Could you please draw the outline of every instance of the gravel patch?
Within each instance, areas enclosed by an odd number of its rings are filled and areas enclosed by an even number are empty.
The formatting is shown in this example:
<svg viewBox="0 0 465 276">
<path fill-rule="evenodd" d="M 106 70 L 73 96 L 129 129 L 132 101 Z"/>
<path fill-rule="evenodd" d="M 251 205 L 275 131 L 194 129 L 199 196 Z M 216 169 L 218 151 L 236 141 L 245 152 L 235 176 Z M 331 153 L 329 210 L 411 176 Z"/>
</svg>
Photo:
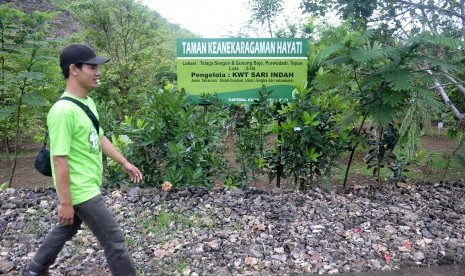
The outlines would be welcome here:
<svg viewBox="0 0 465 276">
<path fill-rule="evenodd" d="M 124 230 L 133 259 L 141 275 L 296 275 L 389 270 L 411 267 L 464 263 L 465 249 L 465 183 L 421 183 L 402 188 L 375 189 L 371 188 L 353 189 L 348 192 L 324 192 L 316 188 L 306 193 L 294 191 L 277 191 L 271 192 L 255 189 L 237 190 L 219 189 L 210 191 L 200 188 L 192 188 L 168 192 L 152 189 L 109 190 L 102 192 L 107 204 Z M 42 239 L 56 221 L 56 193 L 51 189 L 8 189 L 0 192 L 0 274 L 16 275 L 34 254 Z M 88 228 L 83 227 L 73 239 L 67 243 L 51 270 L 52 275 L 109 275 L 103 252 Z"/>
</svg>

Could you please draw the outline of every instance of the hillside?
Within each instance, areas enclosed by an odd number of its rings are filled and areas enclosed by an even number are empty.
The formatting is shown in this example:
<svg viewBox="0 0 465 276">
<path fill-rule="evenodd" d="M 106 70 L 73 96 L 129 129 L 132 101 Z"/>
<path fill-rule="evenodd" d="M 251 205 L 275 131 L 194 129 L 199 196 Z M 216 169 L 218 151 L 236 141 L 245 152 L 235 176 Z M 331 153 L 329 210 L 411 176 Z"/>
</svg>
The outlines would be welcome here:
<svg viewBox="0 0 465 276">
<path fill-rule="evenodd" d="M 13 7 L 20 9 L 29 14 L 33 13 L 35 11 L 56 11 L 60 12 L 54 21 L 55 27 L 53 31 L 56 38 L 61 38 L 65 37 L 70 34 L 77 31 L 79 29 L 78 25 L 72 17 L 72 15 L 67 11 L 54 6 L 48 2 L 51 1 L 39 0 L 0 0 L 0 4 L 9 4 Z"/>
<path fill-rule="evenodd" d="M 0 0 L 0 4 L 8 4 L 29 14 L 35 11 L 55 11 L 60 12 L 54 21 L 55 28 L 52 32 L 56 38 L 63 38 L 79 30 L 79 25 L 72 15 L 67 9 L 67 3 L 71 3 L 71 1 L 63 0 L 65 1 L 43 0 Z M 195 35 L 188 30 L 182 28 L 177 24 L 171 23 L 165 19 L 157 12 L 153 11 L 154 17 L 161 18 L 165 23 L 166 28 L 172 33 L 174 37 L 192 37 Z"/>
</svg>

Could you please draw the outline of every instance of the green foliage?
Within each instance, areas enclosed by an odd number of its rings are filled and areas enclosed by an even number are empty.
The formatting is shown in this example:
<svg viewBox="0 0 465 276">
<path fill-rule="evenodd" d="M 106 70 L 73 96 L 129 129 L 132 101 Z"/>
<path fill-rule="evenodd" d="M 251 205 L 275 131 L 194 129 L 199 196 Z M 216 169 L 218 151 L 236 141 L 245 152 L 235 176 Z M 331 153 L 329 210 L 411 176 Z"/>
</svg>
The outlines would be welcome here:
<svg viewBox="0 0 465 276">
<path fill-rule="evenodd" d="M 307 12 L 315 16 L 324 17 L 330 13 L 330 12 L 335 11 L 342 19 L 350 22 L 352 27 L 358 28 L 367 26 L 368 20 L 376 9 L 378 1 L 374 0 L 328 0 L 324 1 L 312 0 L 303 0 L 302 3 L 305 12 Z"/>
<path fill-rule="evenodd" d="M 113 186 L 111 185 L 120 186 L 122 182 L 127 184 L 127 176 L 120 165 L 112 159 L 107 158 L 106 162 L 105 175 L 106 178 L 104 182 L 106 186 Z M 112 134 L 110 140 L 116 149 L 125 156 L 130 155 L 129 148 L 132 142 L 127 135 L 118 135 Z M 105 134 L 108 135 L 108 133 Z"/>
<path fill-rule="evenodd" d="M 310 28 L 310 23 L 305 21 L 297 22 L 292 23 L 289 19 L 290 18 L 286 18 L 283 26 L 280 26 L 275 32 L 275 37 L 280 38 L 295 38 L 306 37 L 308 36 L 308 32 Z"/>
<path fill-rule="evenodd" d="M 427 64 L 439 71 L 457 70 L 456 68 L 442 58 L 424 54 L 424 47 L 458 47 L 461 43 L 453 39 L 437 37 L 431 38 L 427 36 L 415 38 L 393 45 L 386 45 L 376 40 L 375 34 L 372 30 L 360 31 L 347 31 L 342 26 L 331 31 L 327 30 L 331 44 L 320 43 L 313 47 L 314 51 L 310 56 L 309 62 L 311 84 L 323 93 L 332 93 L 329 91 L 337 91 L 345 96 L 348 108 L 342 121 L 344 125 L 350 126 L 360 122 L 360 118 L 365 118 L 378 129 L 389 124 L 397 124 L 402 121 L 399 140 L 403 150 L 389 154 L 390 159 L 388 163 L 392 164 L 391 170 L 397 179 L 401 179 L 403 167 L 415 157 L 415 149 L 422 131 L 430 126 L 433 113 L 440 113 L 444 106 L 439 103 L 437 95 L 431 93 L 432 80 L 423 76 L 423 72 L 418 70 L 418 64 Z M 368 155 L 375 158 L 370 160 L 369 168 L 375 170 L 375 175 L 379 176 L 379 169 L 383 165 L 384 151 L 372 148 Z M 364 128 L 362 124 L 352 143 L 355 149 L 359 143 L 364 140 L 362 136 Z M 384 143 L 384 137 L 378 137 L 375 141 L 377 147 Z"/>
<path fill-rule="evenodd" d="M 70 10 L 83 29 L 66 40 L 91 43 L 98 53 L 111 58 L 111 63 L 102 67 L 101 85 L 90 94 L 98 104 L 101 124 L 118 149 L 143 170 L 147 184 L 156 186 L 167 180 L 178 186 L 197 185 L 211 187 L 214 180 L 224 179 L 224 186 L 236 187 L 247 183 L 266 169 L 272 178 L 280 166 L 284 166 L 284 177 L 291 178 L 302 190 L 313 184 L 316 178 L 329 174 L 341 151 L 356 148 L 363 140 L 364 122 L 368 121 L 378 129 L 389 124 L 400 125 L 398 144 L 402 150 L 387 149 L 387 137 L 375 138 L 378 150 L 372 153 L 375 167 L 390 166 L 395 178 L 402 179 L 405 165 L 418 154 L 415 149 L 421 135 L 431 124 L 432 118 L 446 109 L 431 90 L 431 79 L 423 74 L 426 69 L 436 74 L 450 74 L 460 84 L 463 77 L 463 33 L 456 21 L 438 15 L 445 11 L 427 3 L 413 6 L 405 2 L 387 1 L 303 1 L 304 9 L 320 16 L 336 10 L 346 22 L 335 28 L 326 25 L 322 27 L 306 22 L 313 35 L 309 57 L 309 87 L 298 88 L 295 101 L 285 104 L 267 101 L 269 92 L 262 88 L 260 98 L 250 106 L 234 106 L 228 109 L 213 98 L 206 99 L 211 105 L 199 107 L 185 102 L 183 91 L 171 91 L 169 86 L 163 91 L 152 91 L 157 87 L 175 81 L 175 36 L 191 36 L 134 0 L 73 1 L 52 0 L 62 10 Z M 56 57 L 58 45 L 50 39 L 50 22 L 55 14 L 36 12 L 30 16 L 7 5 L 0 5 L 0 90 L 1 94 L 0 129 L 4 141 L 16 140 L 15 145 L 21 143 L 21 136 L 40 137 L 49 104 L 62 90 L 62 78 L 58 69 Z M 281 10 L 283 1 L 254 1 L 249 1 L 256 22 L 267 26 L 272 36 L 271 25 Z M 223 127 L 234 122 L 236 127 L 235 154 L 241 167 L 238 171 L 224 164 L 222 144 Z M 423 24 L 408 29 L 397 41 L 393 34 L 401 21 L 395 14 L 409 7 L 409 16 Z M 123 183 L 126 176 L 117 165 L 110 161 L 106 173 L 107 185 Z M 462 147 L 457 147 L 444 169 L 463 164 Z M 459 85 L 445 87 L 453 101 L 465 106 Z M 459 5 L 447 0 L 442 8 L 458 11 Z M 282 35 L 294 35 L 298 26 L 290 26 Z M 384 17 L 381 21 L 368 25 L 378 14 Z"/>
<path fill-rule="evenodd" d="M 372 169 L 373 177 L 376 177 L 378 183 L 381 183 L 380 174 L 382 168 L 387 167 L 393 172 L 393 178 L 397 181 L 403 180 L 402 177 L 404 172 L 406 172 L 405 167 L 408 163 L 405 157 L 400 154 L 395 154 L 394 149 L 398 142 L 399 138 L 399 134 L 396 128 L 392 124 L 388 124 L 385 128 L 381 128 L 378 135 L 376 128 L 372 128 L 372 133 L 367 141 L 371 147 L 363 160 L 367 163 L 367 169 Z"/>
<path fill-rule="evenodd" d="M 159 186 L 165 181 L 170 181 L 174 187 L 191 186 L 201 186 L 209 188 L 213 186 L 215 178 L 221 177 L 222 172 L 226 171 L 223 157 L 222 134 L 221 130 L 224 124 L 224 119 L 220 113 L 209 112 L 205 113 L 202 107 L 187 103 L 185 92 L 166 89 L 154 93 L 147 98 L 144 104 L 140 109 L 142 115 L 140 119 L 135 116 L 126 116 L 120 128 L 129 138 L 125 143 L 118 143 L 126 155 L 144 174 L 144 184 L 150 186 Z M 108 181 L 107 185 L 111 185 L 115 180 L 122 179 L 121 172 L 109 168 L 106 174 Z M 212 109 L 222 110 L 212 105 Z"/>
<path fill-rule="evenodd" d="M 44 128 L 36 125 L 44 126 L 43 119 L 53 91 L 55 82 L 50 80 L 54 75 L 56 71 L 50 67 L 50 55 L 52 44 L 48 39 L 50 32 L 50 23 L 56 14 L 49 12 L 40 12 L 36 11 L 30 15 L 4 5 L 0 5 L 0 98 L 2 109 L 0 116 L 0 129 L 8 158 L 10 149 L 13 145 L 14 159 L 12 163 L 16 164 L 18 147 L 21 142 L 21 136 L 32 137 Z M 15 165 L 13 164 L 9 182 L 13 184 Z"/>
<path fill-rule="evenodd" d="M 276 116 L 276 111 L 273 102 L 268 100 L 272 91 L 267 91 L 264 85 L 259 92 L 259 98 L 249 105 L 240 106 L 236 111 L 235 130 L 236 134 L 235 151 L 237 160 L 240 165 L 240 174 L 241 178 L 246 184 L 255 178 L 258 172 L 261 172 L 263 168 L 263 160 L 268 150 L 271 131 L 271 124 Z"/>
<path fill-rule="evenodd" d="M 252 13 L 252 22 L 259 22 L 262 26 L 266 24 L 270 37 L 273 37 L 272 25 L 276 18 L 282 10 L 282 6 L 283 2 L 282 0 L 249 0 L 249 7 Z"/>
<path fill-rule="evenodd" d="M 314 180 L 331 174 L 331 169 L 338 166 L 337 156 L 348 149 L 348 140 L 350 129 L 346 128 L 341 129 L 339 124 L 344 107 L 344 100 L 337 95 L 312 93 L 312 88 L 300 87 L 295 95 L 295 100 L 283 106 L 278 112 L 281 119 L 273 125 L 273 132 L 277 135 L 278 139 L 274 148 L 266 158 L 266 166 L 270 169 L 271 177 L 275 176 L 277 168 L 281 165 L 283 166 L 283 178 L 291 178 L 296 186 L 303 190 L 307 189 L 315 184 Z"/>
<path fill-rule="evenodd" d="M 10 183 L 9 182 L 5 182 L 0 185 L 0 190 L 5 190 L 10 187 Z"/>
<path fill-rule="evenodd" d="M 240 187 L 242 187 L 242 184 L 240 180 L 239 181 L 235 181 L 234 178 L 229 176 L 230 177 L 227 177 L 223 185 L 223 187 L 230 189 L 234 189 Z"/>
<path fill-rule="evenodd" d="M 115 121 L 120 122 L 124 116 L 140 106 L 153 88 L 175 80 L 175 56 L 174 45 L 175 37 L 167 29 L 166 23 L 158 13 L 152 12 L 143 5 L 133 0 L 113 0 L 95 1 L 81 0 L 72 2 L 71 9 L 83 27 L 81 35 L 85 41 L 91 41 L 95 49 L 111 59 L 111 63 L 102 67 L 102 85 L 95 91 L 94 96 L 97 102 L 105 102 L 113 109 L 112 113 L 116 116 Z"/>
<path fill-rule="evenodd" d="M 448 129 L 448 136 L 456 140 L 456 145 L 452 153 L 448 156 L 442 158 L 444 162 L 444 158 L 447 161 L 442 163 L 443 174 L 442 178 L 445 179 L 449 170 L 452 169 L 465 168 L 465 142 L 463 134 L 460 127 L 456 126 Z M 436 167 L 439 165 L 434 163 L 434 156 L 431 160 Z"/>
<path fill-rule="evenodd" d="M 4 106 L 0 111 L 0 121 L 6 121 L 9 117 L 10 119 L 11 115 L 15 112 L 15 107 L 13 106 Z"/>
<path fill-rule="evenodd" d="M 439 114 L 441 111 L 441 105 L 434 95 L 422 89 L 418 89 L 417 91 L 412 92 L 412 96 L 410 100 L 410 104 L 406 110 L 401 124 L 399 132 L 400 140 L 399 139 L 400 144 L 405 145 L 404 150 L 405 157 L 407 160 L 411 160 L 415 158 L 415 152 L 417 145 L 419 145 L 420 136 L 424 133 L 431 133 L 431 122 L 434 114 Z"/>
</svg>

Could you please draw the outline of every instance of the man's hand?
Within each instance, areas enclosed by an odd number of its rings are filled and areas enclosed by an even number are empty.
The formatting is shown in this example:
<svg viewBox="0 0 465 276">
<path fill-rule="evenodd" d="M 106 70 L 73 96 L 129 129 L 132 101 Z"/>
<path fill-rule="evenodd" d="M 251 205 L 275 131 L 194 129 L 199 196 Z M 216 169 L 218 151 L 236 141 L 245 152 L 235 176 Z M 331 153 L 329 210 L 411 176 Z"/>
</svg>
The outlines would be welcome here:
<svg viewBox="0 0 465 276">
<path fill-rule="evenodd" d="M 61 225 L 69 225 L 73 224 L 74 220 L 74 210 L 72 205 L 70 204 L 66 204 L 60 203 L 58 207 L 58 223 Z"/>
<path fill-rule="evenodd" d="M 104 154 L 108 156 L 122 166 L 123 170 L 128 173 L 132 182 L 137 183 L 141 182 L 143 177 L 141 172 L 140 172 L 138 168 L 125 159 L 125 157 L 117 150 L 115 148 L 111 142 L 104 136 L 103 135 L 101 139 L 101 143 L 102 149 Z"/>
<path fill-rule="evenodd" d="M 59 200 L 58 211 L 58 223 L 61 225 L 71 225 L 74 221 L 74 210 L 72 204 L 70 189 L 70 174 L 69 169 L 68 160 L 67 156 L 59 156 L 53 155 L 53 163 L 55 170 L 57 192 Z"/>
<path fill-rule="evenodd" d="M 141 182 L 143 177 L 142 173 L 141 173 L 137 167 L 130 163 L 130 162 L 127 161 L 122 164 L 122 169 L 123 167 L 124 171 L 128 173 L 132 182 L 137 183 Z"/>
</svg>

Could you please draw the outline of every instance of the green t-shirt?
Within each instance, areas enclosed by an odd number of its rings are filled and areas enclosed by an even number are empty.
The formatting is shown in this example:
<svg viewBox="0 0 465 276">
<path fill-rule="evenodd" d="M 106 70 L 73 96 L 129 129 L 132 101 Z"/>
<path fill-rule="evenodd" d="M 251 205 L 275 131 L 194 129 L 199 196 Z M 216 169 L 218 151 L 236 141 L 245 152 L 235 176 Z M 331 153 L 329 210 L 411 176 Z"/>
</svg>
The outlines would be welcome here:
<svg viewBox="0 0 465 276">
<path fill-rule="evenodd" d="M 70 173 L 70 188 L 72 204 L 75 205 L 86 201 L 100 194 L 103 168 L 102 163 L 102 151 L 100 141 L 104 131 L 100 128 L 99 136 L 91 120 L 81 107 L 70 101 L 64 100 L 59 100 L 53 105 L 48 114 L 47 119 L 47 125 L 49 132 L 51 156 L 67 156 Z M 66 96 L 74 98 L 87 105 L 98 120 L 98 115 L 95 104 L 91 98 L 83 99 L 77 98 L 66 92 L 61 96 Z M 52 165 L 52 172 L 55 188 L 56 186 L 56 179 L 54 167 Z"/>
</svg>

